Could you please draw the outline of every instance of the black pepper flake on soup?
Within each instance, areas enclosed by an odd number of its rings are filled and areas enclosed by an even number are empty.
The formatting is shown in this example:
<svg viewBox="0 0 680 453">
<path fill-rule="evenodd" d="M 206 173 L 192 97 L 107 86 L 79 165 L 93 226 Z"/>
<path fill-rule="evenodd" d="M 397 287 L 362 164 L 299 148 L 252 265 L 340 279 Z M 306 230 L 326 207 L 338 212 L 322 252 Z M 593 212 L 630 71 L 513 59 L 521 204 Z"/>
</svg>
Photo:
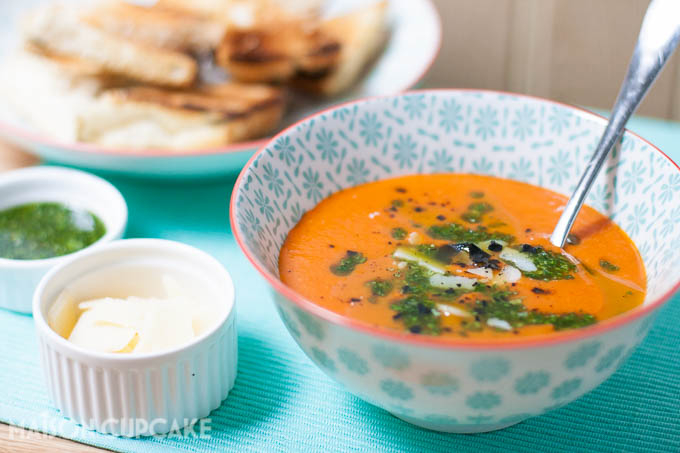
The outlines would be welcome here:
<svg viewBox="0 0 680 453">
<path fill-rule="evenodd" d="M 402 187 L 399 187 L 395 188 L 395 191 L 399 193 L 405 193 L 408 191 L 404 188 Z"/>
<path fill-rule="evenodd" d="M 414 208 L 414 211 L 417 212 L 423 212 L 425 208 L 418 206 Z"/>
<path fill-rule="evenodd" d="M 537 287 L 535 287 L 530 290 L 535 294 L 549 294 L 550 292 L 550 291 Z"/>
<path fill-rule="evenodd" d="M 522 244 L 521 248 L 521 252 L 533 254 L 536 254 L 538 251 L 538 249 L 528 244 Z"/>
<path fill-rule="evenodd" d="M 331 248 L 335 248 L 336 247 L 332 244 L 329 244 L 330 249 Z"/>
<path fill-rule="evenodd" d="M 466 244 L 470 258 L 475 264 L 489 265 L 489 259 L 491 256 L 476 245 L 472 243 L 468 243 L 470 244 Z"/>
<path fill-rule="evenodd" d="M 355 302 L 360 302 L 361 300 L 361 298 L 353 297 L 349 300 L 354 303 Z"/>
<path fill-rule="evenodd" d="M 488 247 L 488 249 L 494 252 L 499 252 L 503 250 L 503 248 L 502 244 L 498 243 L 492 240 Z"/>
<path fill-rule="evenodd" d="M 443 215 L 439 215 L 436 218 L 438 219 L 436 220 L 443 221 L 447 218 Z"/>
<path fill-rule="evenodd" d="M 533 231 L 532 230 L 531 228 L 526 228 L 525 231 L 525 233 L 529 233 Z"/>
</svg>

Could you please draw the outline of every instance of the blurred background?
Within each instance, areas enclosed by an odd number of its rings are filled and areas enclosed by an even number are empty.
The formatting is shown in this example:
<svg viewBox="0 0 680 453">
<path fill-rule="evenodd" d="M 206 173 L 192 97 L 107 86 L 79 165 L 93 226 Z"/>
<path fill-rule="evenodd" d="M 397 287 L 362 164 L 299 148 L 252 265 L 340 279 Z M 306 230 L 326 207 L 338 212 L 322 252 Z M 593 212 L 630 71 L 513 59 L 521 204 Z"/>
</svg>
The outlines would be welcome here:
<svg viewBox="0 0 680 453">
<path fill-rule="evenodd" d="M 423 83 L 424 87 L 460 87 L 498 89 L 536 95 L 574 104 L 607 109 L 611 108 L 623 78 L 649 0 L 433 0 L 442 15 L 443 31 L 443 43 L 440 55 Z M 637 113 L 643 115 L 680 121 L 680 61 L 676 52 Z"/>
</svg>

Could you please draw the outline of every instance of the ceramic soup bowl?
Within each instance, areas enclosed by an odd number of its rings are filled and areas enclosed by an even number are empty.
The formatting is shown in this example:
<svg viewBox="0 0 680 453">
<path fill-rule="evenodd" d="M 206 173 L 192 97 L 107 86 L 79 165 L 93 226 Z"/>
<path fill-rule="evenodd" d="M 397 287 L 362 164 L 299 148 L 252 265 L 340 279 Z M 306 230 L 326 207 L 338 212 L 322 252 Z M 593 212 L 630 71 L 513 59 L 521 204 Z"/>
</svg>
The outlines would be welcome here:
<svg viewBox="0 0 680 453">
<path fill-rule="evenodd" d="M 679 255 L 674 246 L 680 242 L 680 170 L 670 159 L 645 140 L 627 131 L 593 188 L 587 202 L 621 226 L 636 243 L 647 268 L 648 294 L 642 307 L 590 327 L 549 336 L 510 343 L 463 340 L 444 343 L 423 335 L 403 334 L 380 329 L 334 313 L 307 300 L 280 282 L 276 265 L 281 245 L 301 215 L 331 193 L 365 182 L 415 173 L 457 172 L 486 174 L 523 181 L 569 195 L 604 129 L 605 119 L 586 111 L 547 100 L 513 94 L 470 90 L 419 91 L 350 103 L 317 114 L 282 132 L 255 155 L 240 175 L 232 197 L 231 218 L 235 237 L 250 261 L 271 285 L 280 317 L 304 352 L 326 373 L 356 395 L 413 424 L 435 430 L 451 432 L 481 432 L 499 429 L 567 404 L 598 386 L 624 362 L 646 335 L 657 310 L 680 285 Z"/>
</svg>

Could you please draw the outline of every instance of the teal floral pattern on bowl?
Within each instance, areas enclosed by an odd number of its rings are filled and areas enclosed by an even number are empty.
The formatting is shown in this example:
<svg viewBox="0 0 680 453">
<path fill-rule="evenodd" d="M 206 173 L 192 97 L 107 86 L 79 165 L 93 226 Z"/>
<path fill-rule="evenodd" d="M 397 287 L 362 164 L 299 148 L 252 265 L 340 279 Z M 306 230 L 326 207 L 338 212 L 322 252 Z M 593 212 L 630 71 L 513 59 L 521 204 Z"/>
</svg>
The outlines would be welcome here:
<svg viewBox="0 0 680 453">
<path fill-rule="evenodd" d="M 503 376 L 507 375 L 510 369 L 510 364 L 506 359 L 500 358 L 485 358 L 472 363 L 470 372 L 475 379 L 481 382 L 483 381 L 494 382 L 500 380 Z"/>
<path fill-rule="evenodd" d="M 380 382 L 380 387 L 383 392 L 393 398 L 403 400 L 409 400 L 413 398 L 413 392 L 411 388 L 410 388 L 402 382 L 395 380 L 390 379 L 386 379 Z"/>
<path fill-rule="evenodd" d="M 574 378 L 565 381 L 553 389 L 551 393 L 551 397 L 556 400 L 561 399 L 567 397 L 573 393 L 578 390 L 582 383 L 582 378 Z"/>
<path fill-rule="evenodd" d="M 565 362 L 565 367 L 568 369 L 572 369 L 585 366 L 588 362 L 596 356 L 603 345 L 599 342 L 592 342 L 581 345 L 580 347 L 569 354 Z"/>
<path fill-rule="evenodd" d="M 338 356 L 340 361 L 346 366 L 348 370 L 360 375 L 365 375 L 370 371 L 366 360 L 364 359 L 358 354 L 346 348 L 340 348 L 338 351 Z"/>
<path fill-rule="evenodd" d="M 466 398 L 465 402 L 468 407 L 472 409 L 484 410 L 488 410 L 493 408 L 501 404 L 501 396 L 494 392 L 488 391 L 490 392 L 477 392 L 471 395 Z"/>
<path fill-rule="evenodd" d="M 588 198 L 588 203 L 607 215 L 630 235 L 641 252 L 648 273 L 647 309 L 605 329 L 597 326 L 587 334 L 536 342 L 516 347 L 443 346 L 429 343 L 426 338 L 392 335 L 353 323 L 305 301 L 277 283 L 278 252 L 289 231 L 306 211 L 334 192 L 365 182 L 413 173 L 470 172 L 520 180 L 569 195 L 604 129 L 604 120 L 582 110 L 545 100 L 511 94 L 469 90 L 441 90 L 418 92 L 345 104 L 307 119 L 274 138 L 247 166 L 233 192 L 232 211 L 233 229 L 244 251 L 275 288 L 274 297 L 283 322 L 306 354 L 329 375 L 353 393 L 411 423 L 437 430 L 455 432 L 478 432 L 498 429 L 562 406 L 596 387 L 616 370 L 650 330 L 656 309 L 677 285 L 680 256 L 673 245 L 680 243 L 680 173 L 675 165 L 643 139 L 627 132 L 604 168 Z"/>
<path fill-rule="evenodd" d="M 595 368 L 595 371 L 602 372 L 611 367 L 621 356 L 625 348 L 625 345 L 618 345 L 606 352 L 600 359 Z"/>
<path fill-rule="evenodd" d="M 550 381 L 550 374 L 544 371 L 539 371 L 535 372 L 529 372 L 516 380 L 514 387 L 517 393 L 523 395 L 534 394 L 546 387 L 547 387 Z"/>
</svg>

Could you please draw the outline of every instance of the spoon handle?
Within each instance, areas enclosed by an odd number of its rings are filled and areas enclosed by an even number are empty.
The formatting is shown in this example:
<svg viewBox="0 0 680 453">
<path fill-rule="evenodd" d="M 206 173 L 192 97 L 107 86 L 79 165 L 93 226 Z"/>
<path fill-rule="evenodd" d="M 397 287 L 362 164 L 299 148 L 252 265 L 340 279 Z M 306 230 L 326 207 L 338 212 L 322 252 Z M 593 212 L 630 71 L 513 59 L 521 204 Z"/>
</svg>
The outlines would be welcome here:
<svg viewBox="0 0 680 453">
<path fill-rule="evenodd" d="M 680 40 L 680 0 L 654 0 L 650 3 L 644 18 L 636 46 L 606 129 L 581 178 L 565 208 L 550 238 L 551 244 L 562 247 L 594 180 L 599 172 L 613 146 L 619 141 L 627 122 L 656 78 Z"/>
</svg>

